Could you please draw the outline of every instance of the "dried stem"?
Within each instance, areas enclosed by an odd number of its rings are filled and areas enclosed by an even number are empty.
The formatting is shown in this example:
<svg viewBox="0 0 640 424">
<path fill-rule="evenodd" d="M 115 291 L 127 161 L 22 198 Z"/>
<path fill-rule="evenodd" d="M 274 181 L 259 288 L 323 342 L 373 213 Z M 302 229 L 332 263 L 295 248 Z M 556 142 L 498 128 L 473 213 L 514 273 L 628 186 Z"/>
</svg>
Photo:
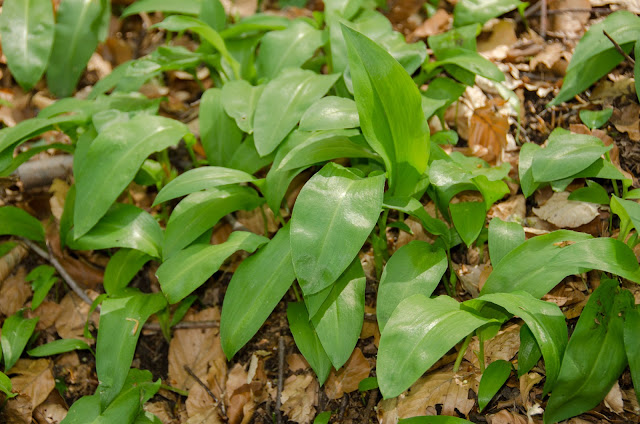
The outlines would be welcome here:
<svg viewBox="0 0 640 424">
<path fill-rule="evenodd" d="M 277 424 L 282 424 L 283 420 L 281 410 L 281 395 L 283 388 L 284 361 L 285 351 L 284 338 L 280 335 L 278 346 L 278 376 L 277 391 L 276 404 L 275 408 Z"/>
<path fill-rule="evenodd" d="M 615 48 L 627 61 L 633 65 L 635 65 L 635 60 L 629 56 L 613 38 L 604 30 L 603 29 L 603 34 L 609 39 L 614 46 Z"/>
<path fill-rule="evenodd" d="M 226 413 L 224 407 L 219 399 L 215 395 L 201 379 L 193 372 L 189 366 L 183 365 L 184 370 L 196 381 L 196 383 L 200 385 L 213 400 L 216 407 L 218 407 L 224 418 L 226 419 Z"/>
</svg>

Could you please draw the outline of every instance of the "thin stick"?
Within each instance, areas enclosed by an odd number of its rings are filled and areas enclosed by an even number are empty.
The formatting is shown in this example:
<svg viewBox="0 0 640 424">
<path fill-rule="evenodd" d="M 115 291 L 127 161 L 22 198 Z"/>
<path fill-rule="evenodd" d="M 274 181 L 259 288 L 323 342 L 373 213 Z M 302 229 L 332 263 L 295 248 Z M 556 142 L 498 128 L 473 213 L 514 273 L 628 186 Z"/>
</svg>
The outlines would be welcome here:
<svg viewBox="0 0 640 424">
<path fill-rule="evenodd" d="M 227 418 L 224 410 L 219 399 L 215 395 L 201 379 L 193 372 L 189 366 L 183 364 L 183 367 L 188 374 L 204 389 L 209 396 L 213 399 L 215 406 L 219 408 L 225 419 Z"/>
<path fill-rule="evenodd" d="M 547 15 L 559 15 L 565 13 L 598 13 L 609 14 L 613 12 L 608 8 L 564 8 L 562 9 L 555 9 L 547 10 Z M 536 10 L 531 13 L 525 13 L 526 17 L 531 17 L 540 16 L 543 12 Z M 531 9 L 530 7 L 527 11 Z"/>
<path fill-rule="evenodd" d="M 604 30 L 603 29 L 603 34 L 609 39 L 619 53 L 628 61 L 633 65 L 635 65 L 635 60 L 629 56 L 613 38 Z"/>
<path fill-rule="evenodd" d="M 199 329 L 218 328 L 220 325 L 219 321 L 182 321 L 172 326 L 172 329 L 178 330 L 179 329 Z M 144 330 L 151 331 L 161 331 L 161 327 L 159 323 L 146 323 L 143 327 Z"/>
<path fill-rule="evenodd" d="M 276 410 L 276 414 L 277 424 L 282 424 L 281 401 L 281 395 L 283 388 L 284 361 L 284 352 L 285 348 L 284 343 L 284 338 L 280 335 L 278 346 L 278 381 L 277 385 Z"/>
<path fill-rule="evenodd" d="M 540 36 L 544 39 L 546 39 L 547 33 L 547 21 L 548 15 L 547 4 L 547 0 L 540 0 L 541 5 L 540 16 Z"/>
<path fill-rule="evenodd" d="M 378 390 L 372 390 L 369 396 L 369 397 L 364 414 L 364 423 L 369 424 L 372 411 L 373 411 L 377 401 L 378 395 Z"/>
</svg>

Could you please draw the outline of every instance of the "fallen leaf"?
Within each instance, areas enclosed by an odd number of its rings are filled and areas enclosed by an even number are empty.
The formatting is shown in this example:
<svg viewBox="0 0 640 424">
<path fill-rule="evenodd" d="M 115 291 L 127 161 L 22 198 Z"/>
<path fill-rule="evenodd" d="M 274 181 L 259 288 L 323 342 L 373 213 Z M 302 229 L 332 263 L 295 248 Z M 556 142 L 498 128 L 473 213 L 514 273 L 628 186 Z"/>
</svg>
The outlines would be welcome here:
<svg viewBox="0 0 640 424">
<path fill-rule="evenodd" d="M 525 198 L 521 193 L 510 197 L 506 200 L 492 205 L 487 214 L 489 220 L 495 217 L 499 217 L 502 221 L 517 222 L 522 222 L 526 215 L 526 202 Z"/>
<path fill-rule="evenodd" d="M 36 326 L 36 330 L 43 330 L 48 328 L 55 324 L 55 323 L 64 309 L 62 308 L 60 304 L 51 301 L 45 300 L 33 311 L 34 315 L 39 317 L 39 320 Z"/>
<path fill-rule="evenodd" d="M 291 354 L 287 355 L 286 360 L 288 367 L 291 372 L 302 371 L 309 369 L 310 367 L 308 363 L 304 357 L 300 354 L 296 353 Z"/>
<path fill-rule="evenodd" d="M 160 419 L 163 424 L 173 424 L 177 421 L 175 421 L 168 402 L 163 400 L 156 402 L 149 402 L 145 403 L 144 408 L 145 411 L 151 413 Z"/>
<path fill-rule="evenodd" d="M 485 342 L 484 360 L 486 365 L 497 360 L 511 361 L 516 355 L 520 346 L 520 339 L 519 337 L 520 325 L 515 324 L 499 331 L 497 335 Z M 475 353 L 479 351 L 479 341 L 475 336 L 470 343 L 464 357 L 468 361 L 479 369 L 479 363 Z"/>
<path fill-rule="evenodd" d="M 543 380 L 543 376 L 539 374 L 534 372 L 530 372 L 520 377 L 519 381 L 520 385 L 520 399 L 523 405 L 528 409 L 534 404 L 530 401 L 530 397 L 536 397 L 529 394 L 536 384 Z"/>
<path fill-rule="evenodd" d="M 371 370 L 371 366 L 359 348 L 356 348 L 351 355 L 345 365 L 338 370 L 332 370 L 325 384 L 325 393 L 329 399 L 338 399 L 342 397 L 344 393 L 349 393 L 358 389 L 359 382 L 368 377 Z"/>
<path fill-rule="evenodd" d="M 558 61 L 562 60 L 562 56 L 566 49 L 566 47 L 562 43 L 556 42 L 554 43 L 545 45 L 544 49 L 536 55 L 531 59 L 530 64 L 531 70 L 536 70 L 539 66 L 537 65 L 543 65 L 540 70 L 552 70 Z"/>
<path fill-rule="evenodd" d="M 515 30 L 516 28 L 516 23 L 512 20 L 504 19 L 496 22 L 491 29 L 491 33 L 487 39 L 479 39 L 477 47 L 478 52 L 488 59 L 493 60 L 502 60 L 506 58 L 511 47 L 513 45 L 518 41 Z"/>
<path fill-rule="evenodd" d="M 284 381 L 284 387 L 281 396 L 281 410 L 286 414 L 290 421 L 296 422 L 300 424 L 307 424 L 311 423 L 316 413 L 316 406 L 318 402 L 318 395 L 319 387 L 315 376 L 311 374 L 303 374 L 301 375 L 292 375 Z"/>
<path fill-rule="evenodd" d="M 90 307 L 89 305 L 73 292 L 68 292 L 60 302 L 60 306 L 65 313 L 59 315 L 54 324 L 57 332 L 61 338 L 65 339 L 72 338 L 77 338 L 83 340 L 89 344 L 95 344 L 95 339 L 88 339 L 84 337 L 84 329 L 87 319 Z M 95 310 L 91 317 L 90 321 L 97 325 L 99 321 L 99 315 Z M 97 293 L 92 292 L 88 294 L 91 299 L 97 297 Z"/>
<path fill-rule="evenodd" d="M 590 0 L 593 7 L 601 6 L 605 6 L 610 5 L 612 10 L 616 10 L 623 9 L 640 15 L 640 0 Z"/>
<path fill-rule="evenodd" d="M 218 408 L 217 404 L 205 389 L 199 384 L 193 384 L 189 390 L 189 394 L 185 403 L 188 416 L 193 417 L 209 410 Z M 219 401 L 222 397 L 224 387 L 224 383 L 226 379 L 226 364 L 214 361 L 207 374 L 206 378 L 202 378 L 202 381 L 216 397 Z M 218 366 L 224 365 L 223 370 Z"/>
<path fill-rule="evenodd" d="M 597 205 L 591 203 L 579 201 L 568 200 L 570 193 L 566 192 L 554 193 L 548 201 L 541 207 L 532 209 L 533 213 L 540 218 L 549 222 L 559 228 L 577 228 L 590 222 L 599 215 L 598 209 Z"/>
<path fill-rule="evenodd" d="M 190 417 L 184 424 L 224 424 L 224 420 L 223 422 L 215 409 L 209 409 L 193 417 Z"/>
<path fill-rule="evenodd" d="M 0 292 L 3 294 L 0 297 L 0 313 L 6 316 L 12 315 L 22 308 L 27 300 L 32 296 L 32 290 L 30 284 L 25 281 L 26 272 L 24 267 L 20 267 L 15 273 L 15 274 L 7 278 L 0 287 Z"/>
<path fill-rule="evenodd" d="M 245 424 L 251 419 L 255 410 L 256 404 L 253 398 L 250 384 L 252 379 L 245 367 L 240 364 L 236 364 L 230 372 L 226 383 L 227 385 L 226 395 L 227 415 L 231 424 Z"/>
<path fill-rule="evenodd" d="M 453 268 L 464 290 L 474 298 L 478 297 L 479 293 L 484 283 L 488 277 L 488 274 L 492 268 L 487 264 L 472 265 L 462 264 L 459 265 L 454 263 Z"/>
<path fill-rule="evenodd" d="M 87 263 L 81 259 L 72 256 L 67 250 L 63 251 L 60 248 L 60 240 L 57 225 L 53 224 L 46 227 L 46 235 L 47 245 L 50 247 L 53 254 L 70 276 L 84 288 L 95 288 L 102 284 L 104 272 L 94 266 Z"/>
<path fill-rule="evenodd" d="M 20 264 L 28 255 L 28 251 L 24 245 L 18 244 L 12 249 L 0 258 L 0 284 L 12 273 L 16 266 Z"/>
<path fill-rule="evenodd" d="M 407 37 L 407 42 L 410 43 L 444 32 L 449 28 L 452 21 L 451 15 L 444 9 L 438 9 L 435 14 L 434 14 L 426 20 L 411 33 Z"/>
<path fill-rule="evenodd" d="M 468 140 L 468 144 L 475 156 L 479 157 L 490 163 L 495 164 L 501 157 L 507 143 L 506 137 L 509 130 L 508 116 L 499 113 L 498 109 L 506 103 L 502 98 L 495 98 L 488 101 L 486 106 L 474 110 L 471 116 Z"/>
<path fill-rule="evenodd" d="M 576 12 L 572 10 L 572 11 L 565 13 L 555 14 L 550 17 L 550 29 L 556 32 L 560 32 L 568 34 L 581 34 L 586 30 L 585 25 L 589 22 L 590 12 Z M 585 9 L 590 10 L 591 8 L 590 0 L 553 0 L 549 2 L 549 10 L 576 9 Z"/>
<path fill-rule="evenodd" d="M 55 381 L 51 369 L 51 361 L 48 359 L 39 359 L 35 360 L 23 359 L 19 359 L 9 372 L 10 375 L 15 375 L 11 379 L 13 391 L 19 393 L 26 395 L 30 398 L 32 410 L 46 400 L 50 393 L 55 387 Z"/>
<path fill-rule="evenodd" d="M 60 179 L 56 178 L 52 182 L 48 192 L 53 194 L 52 195 L 49 200 L 50 207 L 52 215 L 56 218 L 57 221 L 60 221 L 62 214 L 64 210 L 64 206 L 67 194 L 69 189 L 69 185 L 64 181 Z"/>
<path fill-rule="evenodd" d="M 258 7 L 258 0 L 220 0 L 225 10 L 227 16 L 236 16 L 242 18 L 250 16 L 255 14 Z"/>
<path fill-rule="evenodd" d="M 605 406 L 612 412 L 617 414 L 621 414 L 624 412 L 623 397 L 622 392 L 620 388 L 619 384 L 616 380 L 616 382 L 611 389 L 605 398 L 604 401 Z"/>
<path fill-rule="evenodd" d="M 490 424 L 527 424 L 527 418 L 519 414 L 504 409 L 495 414 L 487 415 L 487 422 Z"/>
<path fill-rule="evenodd" d="M 275 216 L 272 210 L 265 204 L 259 208 L 249 211 L 240 210 L 235 213 L 237 221 L 243 225 L 253 233 L 264 236 L 265 232 L 265 216 L 267 221 L 267 229 L 269 233 L 275 233 L 278 229 L 278 225 L 275 220 Z M 259 211 L 261 207 L 263 211 Z"/>
<path fill-rule="evenodd" d="M 640 106 L 636 103 L 631 103 L 621 108 L 614 108 L 614 110 L 610 120 L 614 125 L 618 131 L 627 133 L 630 139 L 636 142 L 640 141 Z"/>
<path fill-rule="evenodd" d="M 33 412 L 33 417 L 38 424 L 59 424 L 67 416 L 67 407 L 64 399 L 57 390 L 52 390 L 50 394 L 45 401 L 36 407 Z"/>
<path fill-rule="evenodd" d="M 32 402 L 29 396 L 21 394 L 8 400 L 2 409 L 0 409 L 0 422 L 15 424 L 32 424 L 32 415 L 33 411 Z"/>
<path fill-rule="evenodd" d="M 378 347 L 381 335 L 379 329 L 377 321 L 364 320 L 362 329 L 359 339 L 366 339 L 373 336 L 373 341 L 376 348 Z M 365 313 L 375 314 L 376 311 L 375 308 L 365 305 Z"/>
<path fill-rule="evenodd" d="M 395 30 L 401 32 L 407 32 L 406 29 L 412 30 L 415 26 L 410 22 L 410 17 L 418 12 L 423 7 L 423 0 L 393 0 L 388 3 L 388 9 L 386 13 L 386 17 L 392 24 Z"/>
<path fill-rule="evenodd" d="M 612 81 L 604 79 L 596 85 L 589 98 L 590 101 L 595 104 L 610 104 L 615 100 L 624 97 L 629 98 L 633 98 L 636 96 L 634 79 L 625 77 Z"/>
</svg>

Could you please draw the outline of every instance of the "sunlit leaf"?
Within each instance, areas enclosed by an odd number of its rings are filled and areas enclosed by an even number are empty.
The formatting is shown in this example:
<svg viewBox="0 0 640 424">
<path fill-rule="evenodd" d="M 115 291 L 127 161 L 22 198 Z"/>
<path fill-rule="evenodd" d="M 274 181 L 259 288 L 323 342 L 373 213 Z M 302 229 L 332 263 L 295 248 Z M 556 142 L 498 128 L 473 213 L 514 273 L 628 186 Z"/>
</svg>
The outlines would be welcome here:
<svg viewBox="0 0 640 424">
<path fill-rule="evenodd" d="M 316 374 L 321 385 L 326 381 L 332 366 L 331 361 L 329 357 L 323 348 L 314 328 L 309 321 L 309 316 L 303 302 L 290 302 L 287 308 L 287 315 L 290 329 L 295 341 L 296 345 Z"/>
<path fill-rule="evenodd" d="M 0 208 L 0 235 L 12 235 L 24 237 L 35 241 L 42 242 L 44 241 L 44 228 L 40 221 L 22 209 L 12 206 L 4 206 Z"/>
<path fill-rule="evenodd" d="M 496 360 L 490 364 L 483 373 L 480 382 L 478 392 L 478 408 L 480 412 L 485 408 L 508 379 L 512 369 L 512 366 L 510 362 L 502 360 Z"/>
</svg>

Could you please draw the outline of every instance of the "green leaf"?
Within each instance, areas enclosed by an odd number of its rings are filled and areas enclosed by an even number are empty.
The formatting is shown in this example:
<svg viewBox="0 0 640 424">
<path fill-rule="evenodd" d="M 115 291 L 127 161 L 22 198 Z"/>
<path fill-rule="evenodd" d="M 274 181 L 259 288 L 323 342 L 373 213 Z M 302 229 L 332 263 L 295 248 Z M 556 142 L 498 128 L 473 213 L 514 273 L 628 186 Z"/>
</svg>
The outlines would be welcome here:
<svg viewBox="0 0 640 424">
<path fill-rule="evenodd" d="M 636 202 L 631 200 L 621 199 L 614 195 L 612 195 L 611 200 L 611 206 L 612 212 L 619 216 L 622 221 L 627 221 L 631 223 L 636 230 L 640 232 L 640 205 Z"/>
<path fill-rule="evenodd" d="M 104 275 L 103 284 L 106 294 L 113 295 L 125 288 L 140 270 L 152 257 L 146 253 L 139 250 L 123 248 L 117 251 L 111 258 L 107 264 Z"/>
<path fill-rule="evenodd" d="M 401 419 L 397 424 L 471 424 L 471 422 L 467 420 L 461 418 L 439 415 L 441 416 L 428 416 L 414 417 L 406 419 Z"/>
<path fill-rule="evenodd" d="M 313 422 L 313 424 L 328 424 L 332 413 L 331 411 L 326 411 L 317 415 Z"/>
<path fill-rule="evenodd" d="M 524 230 L 520 224 L 513 222 L 506 222 L 497 217 L 490 220 L 488 231 L 488 246 L 492 265 L 494 269 L 507 254 L 525 242 L 525 234 Z"/>
<path fill-rule="evenodd" d="M 303 291 L 307 296 L 319 292 L 332 284 L 343 272 L 356 256 L 376 223 L 381 210 L 385 179 L 383 175 L 361 178 L 348 169 L 331 162 L 326 165 L 307 182 L 298 195 L 291 219 L 291 246 L 293 263 L 297 278 Z"/>
<path fill-rule="evenodd" d="M 224 298 L 221 315 L 220 333 L 222 348 L 229 360 L 254 336 L 290 287 L 295 278 L 291 256 L 289 224 L 280 229 L 273 239 L 256 253 L 243 261 L 233 275 Z"/>
<path fill-rule="evenodd" d="M 310 311 L 311 321 L 319 339 L 334 368 L 338 369 L 344 365 L 352 354 L 360 335 L 364 319 L 364 311 L 366 278 L 359 258 L 357 256 L 350 265 L 329 290 L 328 297 L 321 292 L 308 299 L 307 305 L 311 305 L 313 297 L 323 296 L 324 300 L 315 313 Z"/>
<path fill-rule="evenodd" d="M 1 372 L 0 373 L 0 392 L 4 393 L 5 394 L 7 399 L 13 398 L 14 397 L 18 395 L 18 393 L 12 393 L 12 385 L 11 381 L 7 375 Z"/>
<path fill-rule="evenodd" d="M 76 350 L 91 350 L 90 346 L 82 340 L 76 339 L 59 339 L 37 347 L 26 352 L 33 357 L 44 357 L 69 352 Z"/>
<path fill-rule="evenodd" d="M 558 180 L 570 177 L 584 170 L 612 148 L 612 146 L 605 146 L 603 142 L 595 136 L 579 134 L 564 134 L 553 131 L 549 137 L 546 148 L 537 151 L 534 156 L 531 166 L 534 181 L 541 182 Z"/>
<path fill-rule="evenodd" d="M 538 362 L 542 356 L 542 353 L 533 334 L 527 325 L 525 323 L 520 330 L 520 347 L 518 353 L 518 377 L 520 378 L 531 370 Z"/>
<path fill-rule="evenodd" d="M 2 334 L 0 341 L 5 367 L 5 371 L 9 372 L 13 366 L 18 360 L 32 335 L 39 319 L 39 317 L 28 319 L 23 317 L 23 312 L 21 310 L 5 319 L 2 328 Z"/>
<path fill-rule="evenodd" d="M 54 37 L 54 17 L 52 3 L 47 0 L 9 0 L 3 3 L 2 13 L 0 17 L 0 32 L 3 42 L 3 49 L 11 74 L 25 91 L 29 91 L 41 78 L 48 64 Z"/>
<path fill-rule="evenodd" d="M 223 106 L 223 91 L 218 88 L 213 88 L 205 91 L 201 99 L 200 111 L 201 127 L 201 141 L 207 157 L 209 164 L 217 166 L 228 166 L 234 153 L 238 148 L 242 140 L 243 134 L 236 124 L 234 120 L 225 113 Z"/>
<path fill-rule="evenodd" d="M 225 185 L 242 183 L 247 182 L 254 182 L 256 178 L 245 172 L 229 168 L 210 166 L 203 167 L 192 169 L 182 174 L 170 182 L 159 192 L 154 201 L 153 206 L 175 198 L 187 195 L 202 190 Z"/>
<path fill-rule="evenodd" d="M 121 19 L 136 14 L 143 12 L 151 12 L 158 11 L 163 12 L 178 13 L 186 15 L 199 15 L 201 8 L 202 0 L 182 0 L 178 3 L 174 0 L 138 0 L 129 6 L 122 12 Z"/>
<path fill-rule="evenodd" d="M 504 75 L 497 66 L 477 52 L 458 47 L 454 48 L 447 48 L 441 50 L 437 61 L 429 63 L 425 68 L 430 71 L 440 66 L 453 65 L 462 69 L 470 72 L 475 75 L 479 75 L 494 81 L 504 81 Z"/>
<path fill-rule="evenodd" d="M 421 241 L 415 240 L 400 248 L 392 255 L 383 271 L 378 289 L 376 311 L 377 319 L 381 332 L 383 332 L 388 320 L 398 305 L 405 299 L 415 294 L 422 294 L 429 297 L 438 285 L 448 266 L 448 260 L 443 249 L 433 247 L 428 243 Z"/>
<path fill-rule="evenodd" d="M 599 204 L 608 205 L 610 201 L 608 192 L 599 184 L 590 180 L 586 180 L 587 186 L 574 191 L 569 195 L 568 200 L 572 200 L 581 201 Z"/>
<path fill-rule="evenodd" d="M 24 163 L 39 153 L 52 149 L 64 151 L 70 153 L 74 153 L 74 147 L 67 144 L 59 143 L 51 143 L 28 148 L 30 150 L 23 151 L 13 158 L 9 166 L 0 171 L 0 177 L 7 177 L 10 175 Z M 1 163 L 0 167 L 2 167 Z"/>
<path fill-rule="evenodd" d="M 590 410 L 603 400 L 626 367 L 627 361 L 623 337 L 625 314 L 634 307 L 634 299 L 629 291 L 619 289 L 617 281 L 605 279 L 591 295 L 583 310 L 567 347 L 558 379 L 552 390 L 552 394 L 545 410 L 544 423 L 555 423 Z"/>
<path fill-rule="evenodd" d="M 22 209 L 12 206 L 4 206 L 0 208 L 0 235 L 13 235 L 27 238 L 34 241 L 43 242 L 45 238 L 44 229 L 40 221 Z"/>
<path fill-rule="evenodd" d="M 379 387 L 378 382 L 376 377 L 368 377 L 364 379 L 359 382 L 358 387 L 359 392 L 363 392 L 376 389 Z"/>
<path fill-rule="evenodd" d="M 478 408 L 480 413 L 485 408 L 511 375 L 512 366 L 510 362 L 503 360 L 496 360 L 490 364 L 483 373 L 480 382 L 478 392 Z"/>
<path fill-rule="evenodd" d="M 83 396 L 71 405 L 65 418 L 61 422 L 60 424 L 80 424 L 93 423 L 99 416 L 101 411 L 100 400 L 99 396 L 94 394 L 94 395 Z"/>
<path fill-rule="evenodd" d="M 519 158 L 519 166 L 518 170 L 521 188 L 525 198 L 529 197 L 540 185 L 534 181 L 533 174 L 532 165 L 534 158 L 542 148 L 538 145 L 534 143 L 524 143 L 521 147 Z"/>
<path fill-rule="evenodd" d="M 408 214 L 418 219 L 421 223 L 425 230 L 434 235 L 448 235 L 449 231 L 447 225 L 441 220 L 431 217 L 426 211 L 420 201 L 412 197 L 393 197 L 385 196 L 383 205 L 385 208 L 394 209 Z"/>
<path fill-rule="evenodd" d="M 315 51 L 324 44 L 323 32 L 317 29 L 302 19 L 296 19 L 291 23 L 287 29 L 280 31 L 272 31 L 266 34 L 262 39 L 258 56 L 256 63 L 256 68 L 259 77 L 263 77 L 270 80 L 278 76 L 281 71 L 286 68 L 299 68 L 308 60 L 313 57 Z"/>
<path fill-rule="evenodd" d="M 636 397 L 640 400 L 640 312 L 637 306 L 627 310 L 625 318 L 624 331 L 624 342 L 626 354 L 634 387 L 636 393 Z"/>
<path fill-rule="evenodd" d="M 617 11 L 599 23 L 592 25 L 582 38 L 576 47 L 566 73 L 562 87 L 557 97 L 552 100 L 548 106 L 553 106 L 570 99 L 587 88 L 617 66 L 624 58 L 615 48 L 609 39 L 603 34 L 604 30 L 628 53 L 631 49 L 630 43 L 640 40 L 640 18 L 628 11 Z"/>
<path fill-rule="evenodd" d="M 152 153 L 160 151 L 178 143 L 188 132 L 187 127 L 178 121 L 158 116 L 138 115 L 127 122 L 110 126 L 102 132 L 91 143 L 84 159 L 78 166 L 76 174 L 76 200 L 74 214 L 74 234 L 76 238 L 83 236 L 96 224 L 134 177 L 145 159 Z"/>
<path fill-rule="evenodd" d="M 319 100 L 308 108 L 302 117 L 300 121 L 299 129 L 303 131 L 328 130 L 334 130 L 348 128 L 355 128 L 360 125 L 356 103 L 352 100 L 347 98 L 331 96 L 327 96 Z"/>
<path fill-rule="evenodd" d="M 223 30 L 225 28 L 227 20 L 226 14 L 223 4 L 218 0 L 210 0 L 202 2 L 199 14 L 199 18 L 208 25 L 218 32 Z M 179 13 L 185 14 L 182 10 Z"/>
<path fill-rule="evenodd" d="M 178 252 L 160 265 L 156 273 L 163 292 L 171 305 L 178 302 L 193 292 L 218 270 L 225 260 L 238 250 L 243 250 L 250 253 L 254 252 L 257 248 L 270 241 L 266 238 L 252 233 L 240 231 L 234 231 L 226 242 L 216 245 L 212 245 L 200 243 L 192 245 Z"/>
<path fill-rule="evenodd" d="M 640 271 L 637 260 L 631 249 L 620 241 L 609 238 L 593 238 L 587 234 L 564 230 L 559 230 L 548 234 L 531 238 L 505 256 L 493 270 L 482 289 L 481 294 L 519 291 L 525 291 L 537 298 L 544 296 L 566 276 L 578 274 L 594 269 L 612 273 L 635 282 L 640 282 Z"/>
<path fill-rule="evenodd" d="M 166 227 L 163 248 L 163 256 L 165 260 L 185 247 L 195 240 L 208 229 L 213 227 L 222 217 L 236 210 L 251 210 L 261 205 L 263 201 L 252 188 L 230 185 L 193 193 L 184 198 L 176 207 L 170 217 Z"/>
<path fill-rule="evenodd" d="M 57 8 L 54 40 L 46 76 L 48 87 L 52 93 L 59 97 L 66 97 L 72 94 L 91 56 L 94 52 L 99 42 L 107 37 L 102 29 L 105 15 L 111 17 L 111 3 L 106 0 L 93 1 L 79 0 L 66 0 Z"/>
<path fill-rule="evenodd" d="M 103 408 L 111 403 L 116 397 L 124 386 L 132 361 L 138 339 L 144 324 L 150 316 L 165 307 L 167 303 L 163 295 L 159 293 L 153 294 L 146 294 L 130 289 L 108 298 L 101 304 L 100 321 L 100 327 L 98 332 L 96 350 L 96 371 L 100 383 L 96 392 L 99 396 Z"/>
<path fill-rule="evenodd" d="M 261 156 L 265 156 L 275 150 L 282 141 L 295 126 L 308 108 L 324 95 L 334 84 L 340 74 L 328 75 L 319 75 L 311 71 L 296 69 L 288 69 L 267 84 L 257 104 L 254 117 L 254 136 L 256 149 Z"/>
<path fill-rule="evenodd" d="M 85 250 L 104 249 L 118 247 L 136 249 L 156 258 L 160 258 L 160 250 L 162 243 L 162 231 L 157 221 L 147 212 L 132 205 L 119 203 L 114 205 L 89 232 L 76 239 L 75 228 L 68 234 L 66 242 L 69 247 L 75 250 Z"/>
<path fill-rule="evenodd" d="M 537 341 L 545 360 L 546 378 L 544 389 L 545 394 L 552 389 L 560 371 L 560 366 L 568 338 L 564 314 L 555 304 L 537 299 L 525 292 L 514 292 L 510 293 L 496 293 L 479 296 L 478 300 L 487 301 L 500 306 L 512 314 L 520 317 L 527 325 Z"/>
<path fill-rule="evenodd" d="M 8 242 L 0 243 L 0 259 L 16 247 L 18 244 L 17 242 L 7 241 Z"/>
<path fill-rule="evenodd" d="M 460 236 L 467 246 L 468 247 L 475 241 L 484 227 L 485 219 L 485 204 L 482 202 L 460 202 L 456 203 L 450 203 L 449 208 L 453 223 Z"/>
<path fill-rule="evenodd" d="M 222 104 L 227 115 L 235 119 L 237 126 L 243 131 L 250 134 L 253 134 L 253 122 L 255 110 L 259 99 L 264 89 L 263 85 L 253 87 L 246 80 L 238 80 L 226 83 L 222 88 Z"/>
<path fill-rule="evenodd" d="M 315 330 L 309 321 L 309 316 L 303 302 L 293 302 L 288 304 L 287 311 L 287 315 L 290 329 L 295 341 L 296 345 L 309 364 L 316 374 L 321 385 L 325 382 L 330 372 L 332 365 L 329 357 L 323 348 L 321 343 Z"/>
<path fill-rule="evenodd" d="M 25 278 L 25 281 L 32 281 L 33 297 L 31 303 L 31 309 L 34 310 L 41 304 L 51 288 L 59 279 L 53 277 L 56 271 L 52 266 L 46 265 L 40 265 L 29 272 Z"/>
<path fill-rule="evenodd" d="M 494 18 L 521 7 L 525 7 L 527 3 L 520 2 L 519 0 L 460 0 L 456 5 L 454 12 L 454 25 L 458 27 L 474 23 L 483 24 L 490 19 Z"/>
<path fill-rule="evenodd" d="M 371 40 L 358 32 L 343 25 L 342 30 L 347 46 L 355 99 L 363 133 L 369 144 L 383 159 L 388 172 L 390 191 L 393 195 L 404 196 L 411 195 L 420 177 L 427 168 L 429 152 L 429 134 L 422 110 L 420 93 L 412 79 L 402 66 L 381 47 Z"/>
<path fill-rule="evenodd" d="M 611 116 L 613 112 L 613 108 L 605 108 L 598 111 L 593 111 L 585 109 L 580 110 L 579 115 L 581 121 L 588 127 L 592 130 L 601 127 L 608 121 Z"/>
<path fill-rule="evenodd" d="M 406 299 L 399 304 L 388 321 L 381 336 L 377 364 L 377 374 L 381 392 L 386 399 L 398 396 L 407 389 L 428 369 L 462 339 L 477 328 L 492 321 L 461 309 L 459 303 L 450 297 L 442 296 L 431 299 L 419 293 Z"/>
</svg>

